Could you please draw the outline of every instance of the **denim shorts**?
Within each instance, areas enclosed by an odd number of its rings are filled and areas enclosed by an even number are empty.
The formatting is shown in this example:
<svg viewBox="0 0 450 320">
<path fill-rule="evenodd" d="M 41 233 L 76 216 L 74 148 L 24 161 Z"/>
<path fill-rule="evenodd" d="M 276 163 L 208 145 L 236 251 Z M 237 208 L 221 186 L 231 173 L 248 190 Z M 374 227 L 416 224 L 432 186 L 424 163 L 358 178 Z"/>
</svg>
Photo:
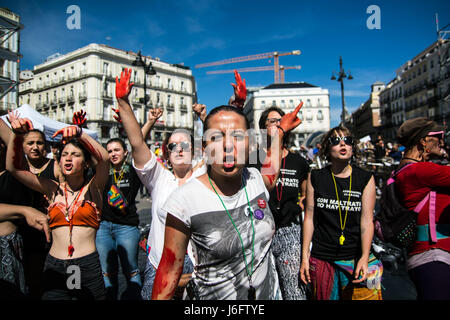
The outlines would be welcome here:
<svg viewBox="0 0 450 320">
<path fill-rule="evenodd" d="M 68 259 L 62 260 L 54 257 L 49 254 L 46 259 L 43 276 L 44 286 L 43 300 L 105 300 L 105 287 L 97 251 L 80 258 Z"/>
</svg>

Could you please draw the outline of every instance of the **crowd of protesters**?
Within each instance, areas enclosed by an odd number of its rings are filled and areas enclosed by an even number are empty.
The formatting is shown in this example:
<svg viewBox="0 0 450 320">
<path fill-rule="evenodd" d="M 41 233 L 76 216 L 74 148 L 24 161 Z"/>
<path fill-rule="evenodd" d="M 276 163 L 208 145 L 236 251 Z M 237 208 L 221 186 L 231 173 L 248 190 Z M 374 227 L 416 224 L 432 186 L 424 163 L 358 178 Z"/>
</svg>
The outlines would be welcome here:
<svg viewBox="0 0 450 320">
<path fill-rule="evenodd" d="M 131 150 L 124 139 L 112 138 L 103 146 L 83 131 L 87 120 L 85 112 L 75 112 L 72 124 L 54 133 L 59 142 L 47 158 L 48 144 L 44 133 L 34 128 L 32 121 L 15 112 L 8 112 L 7 121 L 0 121 L 0 298 L 16 299 L 70 300 L 75 299 L 114 300 L 118 299 L 271 300 L 382 300 L 383 265 L 372 250 L 377 185 L 372 172 L 360 166 L 356 159 L 359 154 L 372 150 L 376 161 L 388 156 L 399 164 L 392 168 L 399 170 L 397 191 L 402 204 L 413 211 L 422 202 L 416 218 L 417 237 L 408 249 L 407 267 L 419 299 L 450 299 L 450 166 L 446 165 L 445 128 L 426 118 L 407 120 L 398 130 L 398 143 L 386 143 L 378 136 L 373 144 L 359 143 L 350 130 L 342 126 L 331 129 L 313 146 L 308 146 L 303 157 L 289 149 L 291 131 L 302 124 L 297 115 L 303 104 L 288 114 L 278 107 L 267 108 L 260 117 L 261 140 L 258 144 L 248 132 L 251 126 L 242 109 L 247 95 L 245 82 L 236 71 L 233 97 L 226 104 L 206 112 L 206 105 L 194 104 L 193 111 L 203 123 L 202 155 L 197 159 L 194 137 L 183 129 L 171 132 L 155 153 L 145 142 L 153 126 L 163 113 L 162 109 L 150 109 L 147 123 L 140 127 L 129 101 L 131 69 L 125 69 L 116 80 L 116 119 L 124 128 Z M 148 261 L 142 274 L 138 265 L 138 252 L 140 236 L 136 200 L 139 190 L 145 187 L 151 199 L 151 226 L 146 247 Z M 119 263 L 126 279 L 126 287 L 119 298 Z M 310 169 L 315 159 L 321 159 L 323 165 Z"/>
</svg>

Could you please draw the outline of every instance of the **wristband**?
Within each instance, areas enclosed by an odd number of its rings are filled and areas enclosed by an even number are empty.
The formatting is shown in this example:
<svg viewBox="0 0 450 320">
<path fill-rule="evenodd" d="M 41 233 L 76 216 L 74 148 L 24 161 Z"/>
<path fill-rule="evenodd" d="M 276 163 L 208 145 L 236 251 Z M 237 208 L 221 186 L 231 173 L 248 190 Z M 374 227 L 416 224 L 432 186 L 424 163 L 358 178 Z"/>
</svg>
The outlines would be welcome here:
<svg viewBox="0 0 450 320">
<path fill-rule="evenodd" d="M 280 129 L 282 130 L 280 131 L 282 131 L 285 136 L 286 134 L 286 133 L 284 129 L 280 126 L 276 126 Z"/>
<path fill-rule="evenodd" d="M 83 131 L 81 127 L 77 126 L 76 125 L 77 129 L 77 132 L 75 137 L 78 138 L 81 136 Z"/>
</svg>

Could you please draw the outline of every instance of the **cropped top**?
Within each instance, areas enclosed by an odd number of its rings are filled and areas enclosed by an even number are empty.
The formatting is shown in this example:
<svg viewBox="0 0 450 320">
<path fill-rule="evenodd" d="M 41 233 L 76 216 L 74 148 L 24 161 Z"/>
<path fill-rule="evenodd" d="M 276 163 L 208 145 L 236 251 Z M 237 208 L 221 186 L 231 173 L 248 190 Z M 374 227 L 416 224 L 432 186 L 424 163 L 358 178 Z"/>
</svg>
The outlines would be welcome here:
<svg viewBox="0 0 450 320">
<path fill-rule="evenodd" d="M 85 226 L 94 228 L 98 229 L 100 225 L 101 215 L 100 211 L 97 207 L 94 202 L 87 200 L 81 200 L 73 204 L 70 209 L 69 215 L 67 218 L 65 214 L 66 209 L 66 205 L 61 202 L 55 202 L 48 207 L 49 225 L 51 229 L 62 226 L 70 226 L 69 220 L 72 219 L 72 226 Z"/>
</svg>

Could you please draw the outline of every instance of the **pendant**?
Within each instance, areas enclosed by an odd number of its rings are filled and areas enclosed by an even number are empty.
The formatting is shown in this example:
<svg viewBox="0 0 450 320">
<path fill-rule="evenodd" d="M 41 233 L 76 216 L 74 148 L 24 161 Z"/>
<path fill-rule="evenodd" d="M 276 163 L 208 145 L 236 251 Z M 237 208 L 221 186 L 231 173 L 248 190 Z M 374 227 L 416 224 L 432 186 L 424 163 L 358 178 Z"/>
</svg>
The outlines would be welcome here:
<svg viewBox="0 0 450 320">
<path fill-rule="evenodd" d="M 256 291 L 254 287 L 250 285 L 248 292 L 248 300 L 256 300 Z"/>
<path fill-rule="evenodd" d="M 339 239 L 339 242 L 341 246 L 344 244 L 345 238 L 343 234 L 342 233 Z"/>
<path fill-rule="evenodd" d="M 258 209 L 254 211 L 254 217 L 259 220 L 262 220 L 264 217 L 264 212 L 260 209 Z"/>
<path fill-rule="evenodd" d="M 276 210 L 279 211 L 280 209 L 280 203 L 276 206 Z"/>
</svg>

